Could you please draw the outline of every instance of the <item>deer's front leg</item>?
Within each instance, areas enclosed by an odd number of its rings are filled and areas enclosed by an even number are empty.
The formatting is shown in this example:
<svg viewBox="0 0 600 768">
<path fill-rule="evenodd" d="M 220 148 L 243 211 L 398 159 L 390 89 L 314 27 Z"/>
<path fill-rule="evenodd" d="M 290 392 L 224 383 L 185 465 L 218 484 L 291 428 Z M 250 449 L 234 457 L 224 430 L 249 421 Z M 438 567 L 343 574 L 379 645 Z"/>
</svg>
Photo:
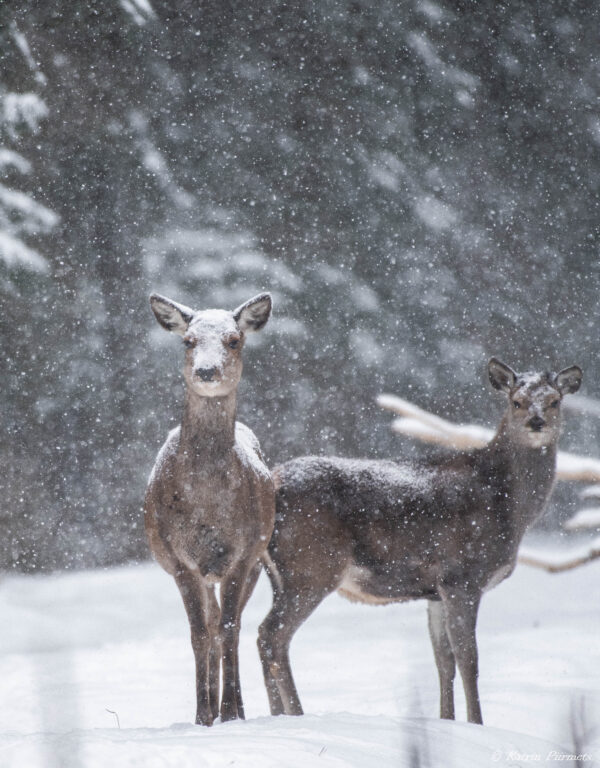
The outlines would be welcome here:
<svg viewBox="0 0 600 768">
<path fill-rule="evenodd" d="M 476 639 L 476 622 L 481 595 L 478 591 L 454 585 L 445 585 L 438 590 L 442 598 L 446 621 L 446 630 L 454 656 L 462 678 L 467 704 L 467 715 L 469 722 L 483 724 L 478 688 L 478 653 Z"/>
<path fill-rule="evenodd" d="M 216 598 L 214 586 L 211 585 L 207 590 L 208 606 L 208 623 L 210 638 L 209 663 L 208 680 L 210 703 L 213 719 L 217 718 L 219 714 L 220 668 L 221 666 L 221 641 L 219 633 L 220 629 L 220 608 Z"/>
<path fill-rule="evenodd" d="M 207 620 L 208 602 L 208 596 L 206 587 L 198 576 L 187 570 L 178 570 L 175 574 L 175 579 L 183 599 L 184 604 L 190 625 L 192 646 L 195 658 L 196 672 L 196 695 L 197 701 L 196 724 L 211 726 L 214 719 L 210 699 L 210 656 L 212 639 L 209 624 Z"/>
<path fill-rule="evenodd" d="M 222 677 L 223 687 L 220 713 L 222 721 L 230 720 L 244 717 L 239 671 L 238 647 L 241 624 L 241 617 L 247 585 L 249 566 L 245 563 L 243 567 L 238 567 L 221 582 L 221 613 L 220 632 L 222 647 Z"/>
<path fill-rule="evenodd" d="M 444 719 L 454 719 L 455 715 L 454 704 L 454 682 L 456 666 L 455 659 L 446 628 L 446 618 L 444 605 L 442 601 L 428 601 L 428 626 L 439 676 L 440 690 L 440 717 Z"/>
</svg>

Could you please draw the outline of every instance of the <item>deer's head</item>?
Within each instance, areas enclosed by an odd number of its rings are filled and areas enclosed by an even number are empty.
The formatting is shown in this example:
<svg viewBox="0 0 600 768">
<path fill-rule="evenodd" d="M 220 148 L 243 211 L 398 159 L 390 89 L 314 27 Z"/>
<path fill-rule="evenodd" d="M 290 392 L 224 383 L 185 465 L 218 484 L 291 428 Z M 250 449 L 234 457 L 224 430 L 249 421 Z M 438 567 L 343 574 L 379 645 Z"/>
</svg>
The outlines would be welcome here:
<svg viewBox="0 0 600 768">
<path fill-rule="evenodd" d="M 508 434 L 517 443 L 531 447 L 540 447 L 552 444 L 558 439 L 560 428 L 560 412 L 562 399 L 565 394 L 574 393 L 579 389 L 582 378 L 582 371 L 577 365 L 564 369 L 557 374 L 547 372 L 533 373 L 517 373 L 495 358 L 491 358 L 488 367 L 490 382 L 497 389 L 507 393 L 509 404 L 505 419 L 505 426 Z"/>
<path fill-rule="evenodd" d="M 232 311 L 213 309 L 196 311 L 158 294 L 153 294 L 150 298 L 151 307 L 160 325 L 167 330 L 182 336 L 185 349 L 184 377 L 188 387 L 202 397 L 222 397 L 233 391 L 240 381 L 243 366 L 241 354 L 247 334 L 261 330 L 269 319 L 272 303 L 270 294 L 265 293 L 254 297 Z"/>
</svg>

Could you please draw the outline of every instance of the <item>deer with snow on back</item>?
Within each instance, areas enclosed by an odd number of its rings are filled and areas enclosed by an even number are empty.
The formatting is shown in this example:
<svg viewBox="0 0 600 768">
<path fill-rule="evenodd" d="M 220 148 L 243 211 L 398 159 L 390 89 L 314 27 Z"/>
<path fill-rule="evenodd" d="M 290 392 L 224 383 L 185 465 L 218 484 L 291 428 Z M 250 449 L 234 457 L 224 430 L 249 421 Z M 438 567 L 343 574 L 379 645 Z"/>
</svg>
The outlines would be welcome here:
<svg viewBox="0 0 600 768">
<path fill-rule="evenodd" d="M 238 651 L 241 613 L 256 583 L 274 523 L 274 491 L 271 475 L 262 458 L 257 439 L 249 428 L 236 421 L 237 388 L 242 374 L 242 351 L 246 335 L 264 327 L 271 313 L 271 295 L 262 293 L 232 311 L 218 310 L 195 311 L 155 293 L 149 301 L 157 320 L 164 328 L 182 336 L 185 349 L 184 377 L 186 388 L 182 425 L 171 432 L 159 453 L 149 481 L 145 501 L 145 524 L 150 546 L 156 560 L 177 582 L 189 620 L 196 667 L 197 724 L 211 725 L 220 712 L 222 721 L 244 717 L 239 674 Z M 222 698 L 219 710 L 220 665 L 222 661 Z M 220 583 L 220 602 L 215 595 L 215 584 Z"/>
<path fill-rule="evenodd" d="M 478 686 L 477 615 L 482 594 L 508 576 L 515 567 L 519 545 L 527 528 L 544 511 L 554 483 L 562 396 L 578 391 L 583 373 L 576 365 L 556 373 L 519 374 L 493 357 L 488 366 L 490 383 L 508 396 L 508 406 L 492 441 L 483 448 L 417 462 L 376 461 L 304 456 L 275 468 L 276 520 L 266 565 L 274 592 L 273 607 L 260 627 L 258 644 L 272 714 L 302 715 L 302 709 L 289 665 L 289 646 L 294 633 L 326 596 L 336 590 L 350 600 L 379 605 L 417 599 L 428 599 L 428 624 L 440 681 L 440 717 L 454 720 L 454 676 L 458 664 L 466 697 L 468 721 L 482 723 Z"/>
</svg>

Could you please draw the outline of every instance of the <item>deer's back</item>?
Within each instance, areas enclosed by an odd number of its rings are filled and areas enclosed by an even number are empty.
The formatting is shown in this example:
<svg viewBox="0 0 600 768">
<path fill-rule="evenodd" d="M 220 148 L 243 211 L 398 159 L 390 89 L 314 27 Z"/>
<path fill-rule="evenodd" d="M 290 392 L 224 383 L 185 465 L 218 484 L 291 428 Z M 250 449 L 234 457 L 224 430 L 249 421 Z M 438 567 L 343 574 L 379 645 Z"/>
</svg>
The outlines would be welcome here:
<svg viewBox="0 0 600 768">
<path fill-rule="evenodd" d="M 311 567 L 319 569 L 325 557 L 336 564 L 327 566 L 349 596 L 362 599 L 368 594 L 375 603 L 422 597 L 435 598 L 438 583 L 464 579 L 466 571 L 483 586 L 512 558 L 513 545 L 504 500 L 506 496 L 501 474 L 483 466 L 479 456 L 465 454 L 439 463 L 352 460 L 337 458 L 303 457 L 278 466 L 274 472 L 276 491 L 276 524 L 269 552 L 281 571 Z M 496 543 L 493 548 L 486 545 L 491 539 Z"/>
</svg>

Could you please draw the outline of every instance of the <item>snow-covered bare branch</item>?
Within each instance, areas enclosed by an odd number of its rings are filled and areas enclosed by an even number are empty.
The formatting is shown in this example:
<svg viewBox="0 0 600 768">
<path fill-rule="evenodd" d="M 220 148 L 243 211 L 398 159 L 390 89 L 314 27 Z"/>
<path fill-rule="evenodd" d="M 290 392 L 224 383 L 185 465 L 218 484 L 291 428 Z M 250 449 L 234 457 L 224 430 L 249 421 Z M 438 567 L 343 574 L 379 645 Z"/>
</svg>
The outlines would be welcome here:
<svg viewBox="0 0 600 768">
<path fill-rule="evenodd" d="M 394 395 L 384 394 L 377 397 L 377 402 L 381 407 L 401 415 L 392 422 L 392 428 L 395 432 L 407 435 L 426 442 L 461 450 L 483 447 L 493 437 L 493 431 L 480 425 L 468 424 L 456 424 L 422 409 L 410 402 Z M 559 451 L 557 459 L 557 478 L 564 481 L 583 482 L 589 483 L 600 482 L 600 459 L 578 455 L 569 452 Z"/>
</svg>

